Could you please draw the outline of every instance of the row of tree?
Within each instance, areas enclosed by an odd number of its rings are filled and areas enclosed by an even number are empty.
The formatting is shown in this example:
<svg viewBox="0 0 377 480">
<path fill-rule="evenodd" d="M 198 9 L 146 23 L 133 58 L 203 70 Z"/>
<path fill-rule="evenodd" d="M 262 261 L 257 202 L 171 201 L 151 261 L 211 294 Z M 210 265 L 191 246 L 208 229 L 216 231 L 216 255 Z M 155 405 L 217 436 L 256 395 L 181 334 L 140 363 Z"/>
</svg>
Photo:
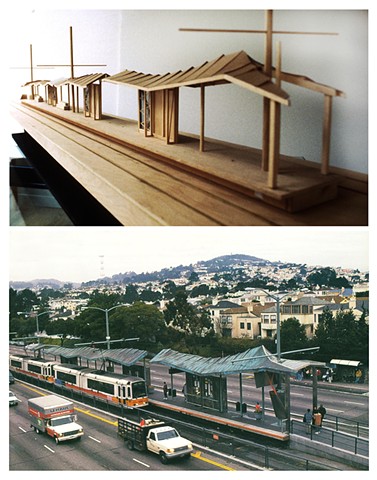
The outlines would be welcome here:
<svg viewBox="0 0 377 480">
<path fill-rule="evenodd" d="M 163 314 L 156 306 L 137 301 L 128 306 L 112 308 L 121 303 L 122 297 L 117 293 L 105 294 L 97 291 L 90 295 L 86 308 L 76 317 L 51 321 L 48 314 L 38 316 L 39 329 L 50 335 L 61 335 L 61 345 L 71 346 L 75 343 L 96 342 L 104 341 L 106 336 L 105 313 L 108 309 L 109 330 L 112 340 L 123 340 L 114 344 L 114 348 L 129 347 L 145 349 L 154 354 L 164 348 L 171 348 L 179 351 L 213 357 L 232 354 L 264 344 L 272 353 L 276 351 L 275 339 L 238 339 L 221 337 L 214 332 L 208 310 L 198 308 L 189 303 L 186 291 L 177 289 L 174 298 L 168 302 Z M 293 316 L 281 323 L 281 352 L 320 346 L 319 352 L 314 354 L 313 358 L 327 362 L 334 358 L 353 359 L 368 364 L 369 329 L 366 320 L 366 311 L 357 321 L 352 310 L 340 311 L 334 315 L 330 310 L 326 310 L 320 319 L 318 327 L 313 338 L 307 339 L 303 325 Z M 33 334 L 36 330 L 36 321 L 35 316 L 26 315 L 39 300 L 32 291 L 14 291 L 10 290 L 10 332 L 19 338 Z M 47 304 L 42 301 L 38 313 L 49 310 Z M 77 337 L 71 341 L 68 337 Z"/>
</svg>

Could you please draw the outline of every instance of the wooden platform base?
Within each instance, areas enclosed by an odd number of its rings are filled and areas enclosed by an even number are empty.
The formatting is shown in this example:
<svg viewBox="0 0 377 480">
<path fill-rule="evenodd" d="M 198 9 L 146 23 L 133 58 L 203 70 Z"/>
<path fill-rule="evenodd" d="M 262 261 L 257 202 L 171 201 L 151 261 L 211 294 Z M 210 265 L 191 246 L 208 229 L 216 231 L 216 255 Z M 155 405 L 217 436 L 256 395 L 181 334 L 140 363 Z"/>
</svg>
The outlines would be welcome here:
<svg viewBox="0 0 377 480">
<path fill-rule="evenodd" d="M 26 100 L 12 106 L 12 113 L 25 130 L 37 141 L 123 224 L 142 225 L 293 225 L 314 224 L 327 225 L 326 209 L 320 208 L 320 204 L 335 200 L 338 195 L 339 176 L 334 174 L 324 176 L 315 168 L 299 159 L 282 157 L 277 189 L 267 188 L 267 174 L 260 169 L 260 150 L 214 141 L 206 141 L 206 152 L 199 152 L 199 139 L 186 135 L 180 135 L 180 144 L 168 145 L 159 139 L 148 137 L 139 132 L 134 121 L 107 116 L 101 121 L 86 118 L 80 113 L 74 113 L 31 101 Z M 361 216 L 348 222 L 332 220 L 330 224 L 366 224 L 367 212 L 367 207 Z M 310 209 L 312 220 L 308 221 L 302 213 L 290 214 Z M 313 208 L 319 211 L 313 215 Z"/>
</svg>

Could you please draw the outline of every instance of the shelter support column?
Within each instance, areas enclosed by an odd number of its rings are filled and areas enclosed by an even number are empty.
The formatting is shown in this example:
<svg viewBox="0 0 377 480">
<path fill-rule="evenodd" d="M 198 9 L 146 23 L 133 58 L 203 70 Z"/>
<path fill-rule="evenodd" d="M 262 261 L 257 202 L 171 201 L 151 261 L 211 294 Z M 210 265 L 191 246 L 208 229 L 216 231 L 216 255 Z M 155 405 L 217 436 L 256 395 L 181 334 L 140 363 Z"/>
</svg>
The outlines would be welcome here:
<svg viewBox="0 0 377 480">
<path fill-rule="evenodd" d="M 269 137 L 269 148 L 268 152 L 269 156 L 268 181 L 268 186 L 274 190 L 277 186 L 277 180 L 279 164 L 280 148 L 280 132 L 281 110 L 281 104 L 271 100 L 270 105 L 270 114 Z M 277 41 L 276 48 L 276 84 L 279 88 L 281 85 L 281 43 Z"/>
<path fill-rule="evenodd" d="M 145 90 L 144 93 L 143 100 L 144 100 L 143 104 L 143 108 L 144 114 L 143 112 L 144 120 L 144 136 L 147 137 L 147 93 Z"/>
<path fill-rule="evenodd" d="M 291 409 L 290 402 L 290 374 L 286 372 L 285 377 L 285 409 L 287 413 L 287 420 L 286 431 L 290 433 L 290 421 L 291 417 L 290 413 Z"/>
<path fill-rule="evenodd" d="M 204 141 L 205 123 L 205 86 L 202 84 L 200 88 L 200 143 L 199 147 L 201 152 L 205 151 L 204 150 L 205 145 L 204 147 L 205 139 Z"/>
<path fill-rule="evenodd" d="M 262 151 L 262 170 L 267 171 L 268 169 L 269 154 L 270 140 L 270 130 L 269 126 L 270 116 L 270 102 L 267 98 L 263 98 L 263 128 Z M 266 16 L 265 23 L 266 27 L 265 48 L 265 62 L 264 71 L 267 75 L 271 76 L 272 70 L 272 42 L 273 20 L 273 14 L 272 10 L 266 10 Z"/>
<path fill-rule="evenodd" d="M 72 112 L 74 113 L 76 112 L 75 99 L 75 89 L 74 85 L 71 85 L 71 102 Z"/>
<path fill-rule="evenodd" d="M 269 156 L 268 179 L 268 187 L 273 189 L 277 188 L 277 181 L 279 162 L 279 153 L 280 121 L 280 104 L 272 100 L 270 102 L 270 117 L 269 136 L 270 134 L 269 143 Z"/>
<path fill-rule="evenodd" d="M 240 416 L 243 417 L 243 400 L 242 383 L 242 372 L 240 372 L 239 375 L 239 379 L 240 397 Z"/>
<path fill-rule="evenodd" d="M 312 408 L 317 407 L 318 397 L 318 391 L 317 372 L 317 367 L 313 366 L 311 367 L 312 375 L 312 390 L 313 390 L 312 394 L 313 398 L 312 397 L 313 403 Z"/>
<path fill-rule="evenodd" d="M 323 125 L 322 146 L 322 150 L 321 173 L 326 176 L 329 172 L 330 154 L 331 124 L 332 118 L 332 96 L 328 95 L 324 95 L 324 106 Z"/>
<path fill-rule="evenodd" d="M 170 376 L 171 378 L 171 400 L 173 401 L 174 398 L 173 393 L 174 387 L 173 378 L 173 374 L 172 372 Z"/>
<path fill-rule="evenodd" d="M 101 82 L 98 84 L 93 84 L 94 104 L 94 110 L 93 115 L 95 120 L 100 120 L 102 117 L 102 93 Z"/>
</svg>

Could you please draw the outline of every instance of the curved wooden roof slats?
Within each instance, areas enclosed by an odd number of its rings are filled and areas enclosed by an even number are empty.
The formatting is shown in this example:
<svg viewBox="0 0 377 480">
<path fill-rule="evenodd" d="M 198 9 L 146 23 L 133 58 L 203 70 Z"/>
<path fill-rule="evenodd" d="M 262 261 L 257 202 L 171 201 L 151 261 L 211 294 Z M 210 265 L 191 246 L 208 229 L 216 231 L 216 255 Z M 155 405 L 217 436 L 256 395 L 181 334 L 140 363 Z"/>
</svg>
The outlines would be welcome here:
<svg viewBox="0 0 377 480">
<path fill-rule="evenodd" d="M 169 74 L 166 74 L 162 75 L 155 75 L 145 82 L 143 82 L 143 86 L 146 87 L 150 86 L 151 84 L 155 85 L 158 82 L 164 81 Z"/>
<path fill-rule="evenodd" d="M 148 84 L 153 83 L 153 81 L 160 77 L 160 75 L 156 75 L 148 74 L 149 75 L 145 75 L 138 83 L 138 85 L 142 88 L 147 86 Z"/>
<path fill-rule="evenodd" d="M 35 86 L 44 85 L 49 83 L 49 80 L 32 80 L 34 81 L 30 81 L 22 85 L 21 87 Z"/>
<path fill-rule="evenodd" d="M 237 74 L 237 79 L 251 84 L 255 86 L 260 86 L 263 84 L 268 82 L 270 80 L 267 80 L 266 75 L 259 70 L 258 69 L 254 69 L 245 73 Z M 233 76 L 235 75 L 230 75 Z"/>
<path fill-rule="evenodd" d="M 183 71 L 182 71 L 174 78 L 174 82 L 170 81 L 165 85 L 169 86 L 172 85 L 176 86 L 177 83 L 183 83 L 190 75 L 193 71 L 195 67 L 192 66 L 187 69 Z"/>
<path fill-rule="evenodd" d="M 154 88 L 162 83 L 165 83 L 181 73 L 181 71 L 177 71 L 179 72 L 168 73 L 165 75 L 161 75 L 161 78 L 155 81 L 154 84 Z"/>
<path fill-rule="evenodd" d="M 95 74 L 90 74 L 84 75 L 80 77 L 69 78 L 65 83 L 84 88 L 91 84 L 95 82 L 103 79 L 109 76 L 108 74 L 104 73 L 99 73 Z"/>
<path fill-rule="evenodd" d="M 211 61 L 207 61 L 196 67 L 190 67 L 182 71 L 161 75 L 155 75 L 132 72 L 126 70 L 117 74 L 107 77 L 104 81 L 123 84 L 133 87 L 148 91 L 161 90 L 171 88 L 178 88 L 182 86 L 197 87 L 201 85 L 207 85 L 205 86 L 233 83 L 283 104 L 289 105 L 288 94 L 279 87 L 274 87 L 271 78 L 263 72 L 263 67 L 260 63 L 255 61 L 243 51 L 239 51 L 231 54 L 223 54 Z"/>
</svg>

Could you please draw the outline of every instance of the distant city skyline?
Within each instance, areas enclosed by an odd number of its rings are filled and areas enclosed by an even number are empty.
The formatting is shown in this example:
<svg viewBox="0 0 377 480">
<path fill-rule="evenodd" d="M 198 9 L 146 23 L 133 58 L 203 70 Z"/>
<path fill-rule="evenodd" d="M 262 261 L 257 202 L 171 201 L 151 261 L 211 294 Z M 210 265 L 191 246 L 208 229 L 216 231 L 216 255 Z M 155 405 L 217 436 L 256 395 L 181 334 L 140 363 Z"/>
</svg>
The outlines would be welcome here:
<svg viewBox="0 0 377 480">
<path fill-rule="evenodd" d="M 223 255 L 236 254 L 252 255 L 266 260 L 288 262 L 301 264 L 358 269 L 362 271 L 369 271 L 368 232 L 366 228 L 352 229 L 348 228 L 256 227 L 169 227 L 71 228 L 60 227 L 55 229 L 37 228 L 10 229 L 9 281 L 29 281 L 35 279 L 55 279 L 66 282 L 83 282 L 130 271 L 137 273 L 156 271 L 165 268 L 191 264 Z"/>
</svg>

